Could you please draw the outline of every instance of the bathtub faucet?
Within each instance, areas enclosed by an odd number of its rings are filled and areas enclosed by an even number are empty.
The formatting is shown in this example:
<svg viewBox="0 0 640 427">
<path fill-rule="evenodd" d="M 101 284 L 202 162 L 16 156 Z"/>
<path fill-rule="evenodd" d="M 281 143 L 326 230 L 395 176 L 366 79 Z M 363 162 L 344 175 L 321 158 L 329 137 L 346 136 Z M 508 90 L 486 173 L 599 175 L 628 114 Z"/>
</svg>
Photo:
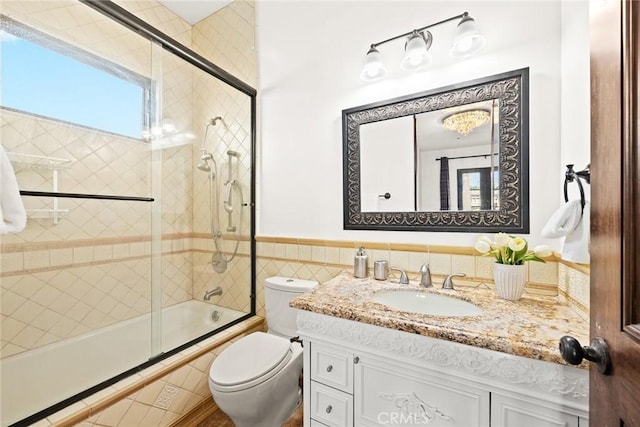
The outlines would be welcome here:
<svg viewBox="0 0 640 427">
<path fill-rule="evenodd" d="M 210 291 L 206 291 L 203 298 L 205 301 L 209 301 L 210 300 L 212 296 L 220 296 L 224 293 L 223 292 L 221 287 L 217 287 Z"/>
</svg>

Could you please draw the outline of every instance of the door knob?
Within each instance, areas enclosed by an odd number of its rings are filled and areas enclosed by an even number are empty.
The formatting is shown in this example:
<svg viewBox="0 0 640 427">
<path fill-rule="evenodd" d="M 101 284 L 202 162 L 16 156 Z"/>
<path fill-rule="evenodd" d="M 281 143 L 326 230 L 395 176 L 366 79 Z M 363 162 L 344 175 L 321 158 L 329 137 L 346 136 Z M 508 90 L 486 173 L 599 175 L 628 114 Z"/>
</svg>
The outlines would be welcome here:
<svg viewBox="0 0 640 427">
<path fill-rule="evenodd" d="M 584 358 L 596 364 L 598 371 L 602 374 L 608 374 L 610 370 L 610 363 L 609 349 L 604 339 L 597 337 L 592 339 L 589 346 L 582 346 L 574 337 L 568 336 L 564 336 L 560 339 L 559 350 L 563 359 L 570 364 L 575 365 L 579 365 Z"/>
</svg>

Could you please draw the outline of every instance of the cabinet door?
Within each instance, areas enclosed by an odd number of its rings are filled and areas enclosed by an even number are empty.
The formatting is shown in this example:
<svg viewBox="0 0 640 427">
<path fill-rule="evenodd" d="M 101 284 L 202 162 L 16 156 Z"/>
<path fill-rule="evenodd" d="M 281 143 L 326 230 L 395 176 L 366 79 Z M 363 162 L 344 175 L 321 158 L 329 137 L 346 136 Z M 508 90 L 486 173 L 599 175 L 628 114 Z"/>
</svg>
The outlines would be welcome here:
<svg viewBox="0 0 640 427">
<path fill-rule="evenodd" d="M 419 369 L 395 361 L 374 359 L 370 356 L 361 356 L 355 367 L 354 396 L 354 417 L 356 426 L 403 426 L 428 425 L 432 427 L 489 427 L 490 400 L 488 391 L 477 388 L 423 368 Z"/>
<path fill-rule="evenodd" d="M 310 417 L 311 419 L 331 427 L 349 427 L 353 426 L 353 396 L 348 394 L 316 382 L 311 380 L 311 389 L 310 404 L 311 410 Z"/>
<path fill-rule="evenodd" d="M 314 380 L 348 393 L 353 393 L 353 355 L 349 352 L 345 352 L 343 349 L 313 342 L 311 344 L 311 367 L 310 378 Z"/>
<path fill-rule="evenodd" d="M 491 427 L 510 427 L 514 426 L 523 427 L 579 427 L 578 416 L 565 413 L 559 409 L 541 405 L 529 400 L 521 400 L 517 398 L 505 396 L 497 393 L 492 393 L 491 398 Z"/>
</svg>

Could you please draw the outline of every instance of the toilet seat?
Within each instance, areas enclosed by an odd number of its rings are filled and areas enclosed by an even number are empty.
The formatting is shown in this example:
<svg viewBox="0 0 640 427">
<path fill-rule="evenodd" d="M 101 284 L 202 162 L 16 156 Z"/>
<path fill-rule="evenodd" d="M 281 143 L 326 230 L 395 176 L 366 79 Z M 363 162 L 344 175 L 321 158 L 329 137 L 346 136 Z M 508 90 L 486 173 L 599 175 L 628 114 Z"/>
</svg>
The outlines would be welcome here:
<svg viewBox="0 0 640 427">
<path fill-rule="evenodd" d="M 236 341 L 222 352 L 213 362 L 209 371 L 210 384 L 213 389 L 222 392 L 230 392 L 243 390 L 252 387 L 265 381 L 277 374 L 288 363 L 292 356 L 291 343 L 287 339 L 262 332 L 255 332 Z"/>
</svg>

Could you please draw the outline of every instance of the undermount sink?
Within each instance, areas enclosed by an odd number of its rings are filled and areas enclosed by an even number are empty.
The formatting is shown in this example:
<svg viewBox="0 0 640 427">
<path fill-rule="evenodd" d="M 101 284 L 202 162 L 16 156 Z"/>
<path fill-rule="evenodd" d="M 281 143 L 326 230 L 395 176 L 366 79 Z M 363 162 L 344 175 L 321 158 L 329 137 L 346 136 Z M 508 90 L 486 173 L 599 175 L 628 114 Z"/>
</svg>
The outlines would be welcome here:
<svg viewBox="0 0 640 427">
<path fill-rule="evenodd" d="M 373 301 L 387 306 L 394 309 L 428 315 L 457 317 L 458 316 L 474 316 L 483 314 L 483 310 L 470 302 L 440 294 L 409 291 L 393 290 L 395 291 L 385 291 L 377 293 L 372 296 Z"/>
</svg>

